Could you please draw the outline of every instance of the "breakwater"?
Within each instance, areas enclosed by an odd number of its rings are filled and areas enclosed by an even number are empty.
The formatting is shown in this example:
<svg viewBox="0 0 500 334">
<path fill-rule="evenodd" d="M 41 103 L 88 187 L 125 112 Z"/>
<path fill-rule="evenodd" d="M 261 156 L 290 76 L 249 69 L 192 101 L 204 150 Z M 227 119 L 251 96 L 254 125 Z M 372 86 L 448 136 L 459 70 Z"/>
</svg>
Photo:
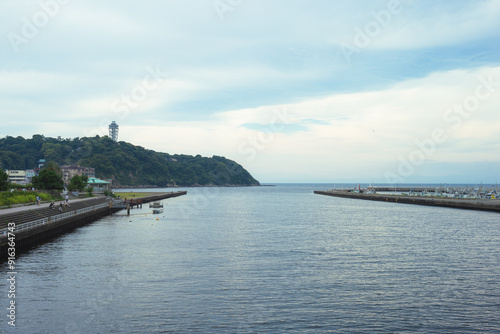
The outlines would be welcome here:
<svg viewBox="0 0 500 334">
<path fill-rule="evenodd" d="M 7 260 L 8 249 L 15 245 L 16 253 L 28 249 L 33 246 L 84 225 L 95 221 L 95 220 L 126 208 L 127 200 L 107 198 L 101 197 L 75 201 L 70 201 L 71 207 L 62 207 L 61 212 L 58 208 L 52 209 L 47 205 L 41 206 L 32 206 L 20 208 L 7 209 L 0 211 L 0 260 Z M 158 193 L 152 193 L 141 198 L 141 203 L 145 203 L 185 195 L 187 191 L 178 191 L 180 192 Z"/>
<path fill-rule="evenodd" d="M 440 198 L 424 197 L 399 195 L 373 194 L 351 192 L 339 191 L 314 191 L 315 194 L 338 197 L 356 199 L 388 202 L 431 206 L 444 207 L 459 209 L 475 210 L 499 212 L 500 214 L 500 200 L 486 199 L 471 199 L 449 198 Z"/>
</svg>

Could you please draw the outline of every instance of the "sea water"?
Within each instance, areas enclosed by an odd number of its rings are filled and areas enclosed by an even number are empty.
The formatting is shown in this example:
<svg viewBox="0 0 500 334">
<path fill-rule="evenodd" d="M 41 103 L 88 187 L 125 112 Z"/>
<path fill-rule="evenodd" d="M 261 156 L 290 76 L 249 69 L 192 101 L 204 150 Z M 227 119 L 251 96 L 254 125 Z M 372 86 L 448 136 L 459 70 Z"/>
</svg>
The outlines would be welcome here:
<svg viewBox="0 0 500 334">
<path fill-rule="evenodd" d="M 495 213 L 358 200 L 315 195 L 312 191 L 331 189 L 335 185 L 311 184 L 280 184 L 262 187 L 188 188 L 188 195 L 162 201 L 165 212 L 154 216 L 148 205 L 132 210 L 129 217 L 122 211 L 75 230 L 18 256 L 16 283 L 16 332 L 21 333 L 373 333 L 466 333 L 500 332 L 500 216 Z M 10 332 L 13 328 L 7 325 L 7 282 L 2 278 L 2 332 Z M 2 277 L 7 278 L 8 267 L 2 263 Z M 156 189 L 153 191 L 170 191 L 174 189 Z"/>
</svg>

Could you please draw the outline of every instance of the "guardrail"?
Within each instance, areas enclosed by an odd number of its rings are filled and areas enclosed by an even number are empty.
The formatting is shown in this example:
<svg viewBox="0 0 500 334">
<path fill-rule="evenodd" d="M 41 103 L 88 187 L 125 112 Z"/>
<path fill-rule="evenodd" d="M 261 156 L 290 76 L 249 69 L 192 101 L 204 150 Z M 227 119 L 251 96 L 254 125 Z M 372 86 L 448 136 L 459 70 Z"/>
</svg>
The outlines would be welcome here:
<svg viewBox="0 0 500 334">
<path fill-rule="evenodd" d="M 85 213 L 97 210 L 102 208 L 109 207 L 109 203 L 102 203 L 89 207 L 56 215 L 45 218 L 32 221 L 16 225 L 15 232 L 27 230 L 46 224 L 59 221 L 67 218 L 72 216 L 76 216 Z M 0 231 L 0 236 L 6 235 L 10 228 L 2 228 Z"/>
</svg>

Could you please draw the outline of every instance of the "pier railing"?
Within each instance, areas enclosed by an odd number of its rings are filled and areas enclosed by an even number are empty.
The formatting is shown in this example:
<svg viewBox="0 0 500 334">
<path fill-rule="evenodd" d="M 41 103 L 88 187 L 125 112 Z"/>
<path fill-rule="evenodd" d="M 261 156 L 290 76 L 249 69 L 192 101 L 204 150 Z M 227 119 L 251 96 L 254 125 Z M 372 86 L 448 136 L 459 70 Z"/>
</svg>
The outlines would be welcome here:
<svg viewBox="0 0 500 334">
<path fill-rule="evenodd" d="M 16 223 L 15 232 L 23 231 L 38 227 L 47 224 L 59 221 L 71 217 L 101 209 L 106 207 L 110 207 L 108 203 L 103 203 L 92 206 L 60 214 L 48 217 L 19 224 Z M 6 235 L 9 230 L 8 227 L 0 229 L 0 236 Z"/>
</svg>

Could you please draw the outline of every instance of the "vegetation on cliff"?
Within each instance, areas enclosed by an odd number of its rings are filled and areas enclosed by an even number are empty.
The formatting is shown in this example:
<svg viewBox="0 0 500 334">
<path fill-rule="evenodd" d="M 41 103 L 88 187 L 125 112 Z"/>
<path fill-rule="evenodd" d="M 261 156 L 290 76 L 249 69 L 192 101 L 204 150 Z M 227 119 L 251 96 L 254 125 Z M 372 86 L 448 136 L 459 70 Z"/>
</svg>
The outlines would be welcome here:
<svg viewBox="0 0 500 334">
<path fill-rule="evenodd" d="M 94 167 L 98 178 L 113 180 L 115 186 L 172 186 L 215 185 L 219 186 L 234 185 L 260 185 L 257 181 L 238 163 L 220 156 L 207 157 L 161 153 L 125 142 L 114 142 L 108 136 L 100 137 L 66 139 L 45 137 L 41 135 L 35 135 L 30 139 L 8 136 L 0 140 L 0 168 L 7 169 L 31 169 L 36 167 L 39 159 L 45 159 L 47 163 L 52 162 L 60 166 L 70 164 L 79 164 L 83 166 Z"/>
</svg>

